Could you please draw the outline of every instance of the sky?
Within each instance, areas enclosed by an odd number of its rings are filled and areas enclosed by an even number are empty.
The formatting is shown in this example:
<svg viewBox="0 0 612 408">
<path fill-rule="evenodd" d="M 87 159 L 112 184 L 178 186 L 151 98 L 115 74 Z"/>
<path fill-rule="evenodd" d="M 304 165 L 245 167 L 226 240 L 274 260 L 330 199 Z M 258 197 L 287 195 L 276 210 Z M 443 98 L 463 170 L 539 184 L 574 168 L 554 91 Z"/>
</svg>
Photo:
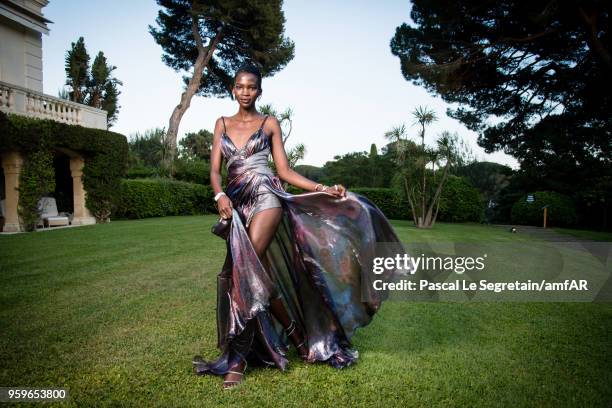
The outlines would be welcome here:
<svg viewBox="0 0 612 408">
<path fill-rule="evenodd" d="M 457 132 L 479 161 L 491 161 L 518 168 L 517 160 L 500 151 L 488 155 L 476 142 L 478 135 L 445 114 L 448 103 L 405 80 L 401 73 L 399 58 L 392 55 L 389 44 L 397 27 L 403 23 L 411 24 L 409 1 L 311 1 L 285 0 L 282 7 L 286 19 L 284 35 L 295 42 L 295 57 L 276 75 L 262 79 L 263 94 L 258 104 L 271 104 L 279 113 L 291 107 L 293 114 L 293 130 L 285 148 L 303 143 L 306 149 L 305 158 L 297 163 L 321 166 L 338 155 L 361 151 L 369 152 L 371 143 L 375 143 L 380 150 L 388 142 L 384 137 L 385 132 L 402 123 L 406 125 L 410 140 L 421 141 L 412 113 L 417 106 L 425 106 L 435 111 L 439 119 L 426 129 L 425 143 L 433 146 L 436 138 L 442 131 Z M 130 138 L 134 133 L 157 127 L 167 127 L 170 114 L 181 98 L 183 73 L 177 73 L 162 62 L 162 49 L 148 32 L 148 25 L 157 26 L 155 22 L 159 8 L 155 0 L 109 0 L 101 1 L 51 0 L 43 10 L 45 17 L 51 20 L 49 35 L 43 35 L 43 84 L 45 93 L 56 96 L 65 83 L 64 62 L 66 51 L 82 35 L 92 62 L 98 52 L 103 51 L 109 63 L 115 66 L 114 76 L 122 81 L 118 122 L 110 129 Z M 179 139 L 186 133 L 204 129 L 213 130 L 215 121 L 219 116 L 231 116 L 237 112 L 238 104 L 229 98 L 212 98 L 194 97 L 180 124 Z"/>
</svg>

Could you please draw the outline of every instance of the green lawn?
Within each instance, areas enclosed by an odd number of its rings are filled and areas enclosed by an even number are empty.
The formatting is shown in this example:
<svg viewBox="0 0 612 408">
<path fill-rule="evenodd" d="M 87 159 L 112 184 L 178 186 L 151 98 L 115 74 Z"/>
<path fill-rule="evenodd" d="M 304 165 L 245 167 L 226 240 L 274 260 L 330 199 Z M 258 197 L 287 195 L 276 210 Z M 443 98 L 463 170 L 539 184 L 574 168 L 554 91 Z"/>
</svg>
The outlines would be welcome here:
<svg viewBox="0 0 612 408">
<path fill-rule="evenodd" d="M 611 406 L 612 400 L 612 304 L 574 303 L 461 303 L 386 302 L 369 326 L 359 330 L 352 340 L 361 353 L 357 365 L 340 371 L 326 365 L 301 365 L 292 349 L 289 370 L 283 373 L 274 369 L 248 369 L 245 383 L 233 390 L 221 391 L 222 378 L 192 375 L 191 359 L 196 353 L 208 358 L 216 357 L 216 274 L 220 271 L 225 255 L 224 242 L 209 232 L 216 215 L 146 219 L 36 233 L 0 236 L 1 322 L 2 328 L 0 386 L 43 387 L 67 387 L 74 406 L 124 405 L 129 406 L 277 406 L 283 404 L 307 406 L 377 405 L 410 407 L 453 406 L 461 407 L 522 406 Z M 399 235 L 406 242 L 473 240 L 511 242 L 525 240 L 521 234 L 509 234 L 505 229 L 469 224 L 462 225 L 439 223 L 431 230 L 417 230 L 407 221 L 392 221 Z"/>
<path fill-rule="evenodd" d="M 612 242 L 612 232 L 598 231 L 581 230 L 562 228 L 554 228 L 554 230 L 560 233 L 567 234 L 571 236 L 579 238 L 592 240 L 597 241 L 603 241 Z"/>
</svg>

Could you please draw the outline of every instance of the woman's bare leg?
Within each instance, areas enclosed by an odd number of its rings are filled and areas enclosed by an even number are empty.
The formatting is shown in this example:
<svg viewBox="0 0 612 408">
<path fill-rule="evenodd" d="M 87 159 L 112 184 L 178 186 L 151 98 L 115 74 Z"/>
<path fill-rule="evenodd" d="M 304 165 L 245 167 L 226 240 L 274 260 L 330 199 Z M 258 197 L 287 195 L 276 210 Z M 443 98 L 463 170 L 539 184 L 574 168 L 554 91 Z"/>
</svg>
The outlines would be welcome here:
<svg viewBox="0 0 612 408">
<path fill-rule="evenodd" d="M 248 231 L 249 237 L 257 255 L 264 266 L 269 270 L 270 266 L 265 255 L 268 247 L 275 234 L 282 217 L 282 208 L 271 208 L 261 211 L 254 215 L 249 226 Z M 285 328 L 290 324 L 290 319 L 280 299 L 271 299 L 271 312 Z"/>
<path fill-rule="evenodd" d="M 259 258 L 264 266 L 269 270 L 270 266 L 267 259 L 266 254 L 267 249 L 276 232 L 282 218 L 282 208 L 270 208 L 257 213 L 252 219 L 248 229 L 249 237 Z M 279 298 L 270 299 L 270 310 L 276 319 L 281 323 L 284 328 L 289 328 L 289 335 L 294 345 L 298 346 L 298 352 L 302 355 L 308 354 L 308 350 L 304 343 L 304 336 L 300 328 L 295 325 L 291 325 L 291 319 L 284 305 Z"/>
<path fill-rule="evenodd" d="M 282 208 L 271 208 L 261 211 L 254 215 L 247 230 L 251 242 L 259 258 L 265 266 L 268 262 L 264 259 L 267 248 L 273 238 L 282 217 Z M 242 380 L 241 374 L 229 373 L 224 376 L 224 381 L 232 381 L 236 383 Z M 243 359 L 242 361 L 229 369 L 236 372 L 243 372 L 246 363 Z"/>
</svg>

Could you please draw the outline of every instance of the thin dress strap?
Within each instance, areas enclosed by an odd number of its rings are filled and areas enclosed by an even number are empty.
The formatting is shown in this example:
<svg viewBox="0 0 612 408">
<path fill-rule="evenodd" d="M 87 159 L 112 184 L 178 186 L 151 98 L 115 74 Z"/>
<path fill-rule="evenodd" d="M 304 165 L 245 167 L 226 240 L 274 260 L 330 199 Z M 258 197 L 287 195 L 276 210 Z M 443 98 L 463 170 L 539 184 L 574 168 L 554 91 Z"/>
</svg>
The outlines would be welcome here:
<svg viewBox="0 0 612 408">
<path fill-rule="evenodd" d="M 223 116 L 221 116 L 221 117 L 223 124 L 224 129 L 224 133 L 226 133 L 226 128 L 225 121 Z"/>
<path fill-rule="evenodd" d="M 264 125 L 264 124 L 267 119 L 269 115 L 266 115 L 261 124 L 260 129 L 262 129 Z"/>
</svg>

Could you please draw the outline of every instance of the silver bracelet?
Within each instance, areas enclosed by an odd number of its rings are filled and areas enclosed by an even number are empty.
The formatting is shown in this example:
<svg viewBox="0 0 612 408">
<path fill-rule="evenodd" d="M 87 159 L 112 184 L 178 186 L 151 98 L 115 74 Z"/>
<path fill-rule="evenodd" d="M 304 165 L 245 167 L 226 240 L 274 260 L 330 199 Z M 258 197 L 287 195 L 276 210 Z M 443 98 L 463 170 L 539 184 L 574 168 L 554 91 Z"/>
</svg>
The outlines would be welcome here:
<svg viewBox="0 0 612 408">
<path fill-rule="evenodd" d="M 222 190 L 221 192 L 217 193 L 214 198 L 215 201 L 217 202 L 222 195 L 226 195 Z"/>
</svg>

